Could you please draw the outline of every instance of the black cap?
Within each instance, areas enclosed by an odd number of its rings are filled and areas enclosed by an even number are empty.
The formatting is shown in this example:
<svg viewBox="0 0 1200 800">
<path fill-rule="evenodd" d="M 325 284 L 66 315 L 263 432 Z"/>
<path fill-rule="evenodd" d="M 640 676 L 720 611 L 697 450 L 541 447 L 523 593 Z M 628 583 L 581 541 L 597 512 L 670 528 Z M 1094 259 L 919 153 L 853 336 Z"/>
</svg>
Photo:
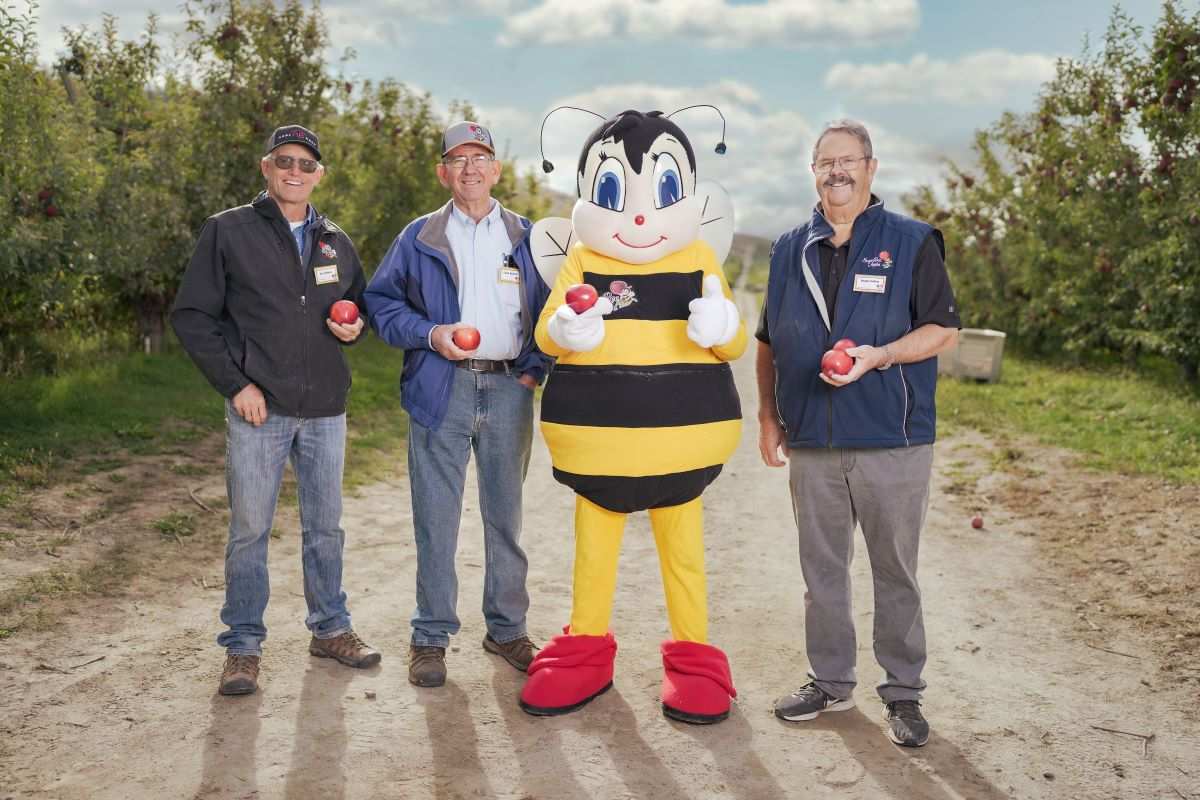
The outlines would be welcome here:
<svg viewBox="0 0 1200 800">
<path fill-rule="evenodd" d="M 312 151 L 318 161 L 321 160 L 318 137 L 305 127 L 298 125 L 287 125 L 276 128 L 267 141 L 266 155 L 285 144 L 292 143 L 304 145 Z"/>
</svg>

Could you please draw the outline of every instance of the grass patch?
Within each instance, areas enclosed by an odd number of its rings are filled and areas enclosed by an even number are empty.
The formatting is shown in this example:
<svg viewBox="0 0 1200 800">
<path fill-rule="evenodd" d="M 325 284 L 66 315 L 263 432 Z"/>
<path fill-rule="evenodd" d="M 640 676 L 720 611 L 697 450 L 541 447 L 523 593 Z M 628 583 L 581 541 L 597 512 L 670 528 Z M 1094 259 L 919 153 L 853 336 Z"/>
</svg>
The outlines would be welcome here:
<svg viewBox="0 0 1200 800">
<path fill-rule="evenodd" d="M 0 594 L 0 615 L 5 621 L 6 638 L 23 629 L 42 630 L 54 624 L 58 617 L 54 610 L 46 607 L 45 602 L 51 599 L 85 595 L 114 595 L 124 589 L 137 570 L 138 564 L 128 546 L 119 544 L 107 553 L 105 557 L 85 568 L 74 572 L 55 570 L 35 574 L 22 579 L 15 588 Z"/>
<path fill-rule="evenodd" d="M 1200 399 L 1186 385 L 1171 385 L 1159 375 L 1139 373 L 1117 367 L 1085 368 L 1051 365 L 1014 354 L 1005 353 L 1002 379 L 996 385 L 941 377 L 938 384 L 938 422 L 969 426 L 994 436 L 1012 432 L 1030 435 L 1043 443 L 1079 452 L 1088 466 L 1103 470 L 1151 475 L 1186 483 L 1200 482 Z M 997 466 L 1013 467 L 1024 458 L 1019 449 L 1003 443 L 993 455 Z"/>
<path fill-rule="evenodd" d="M 153 527 L 165 536 L 171 536 L 175 537 L 190 536 L 195 532 L 195 520 L 193 514 L 180 512 L 173 512 L 157 520 L 152 523 Z"/>
<path fill-rule="evenodd" d="M 53 376 L 32 376 L 0 384 L 0 507 L 8 505 L 19 491 L 42 488 L 75 475 L 109 472 L 127 464 L 127 459 L 89 456 L 124 448 L 130 455 L 156 455 L 180 444 L 190 444 L 223 429 L 224 404 L 183 352 L 177 349 L 162 355 L 131 354 L 107 357 Z M 351 489 L 393 474 L 407 429 L 407 417 L 398 406 L 397 387 L 403 354 L 374 337 L 346 350 L 355 377 L 348 408 L 349 437 L 346 473 L 347 488 Z M 170 469 L 177 474 L 192 476 L 209 472 L 203 465 L 177 464 Z"/>
</svg>

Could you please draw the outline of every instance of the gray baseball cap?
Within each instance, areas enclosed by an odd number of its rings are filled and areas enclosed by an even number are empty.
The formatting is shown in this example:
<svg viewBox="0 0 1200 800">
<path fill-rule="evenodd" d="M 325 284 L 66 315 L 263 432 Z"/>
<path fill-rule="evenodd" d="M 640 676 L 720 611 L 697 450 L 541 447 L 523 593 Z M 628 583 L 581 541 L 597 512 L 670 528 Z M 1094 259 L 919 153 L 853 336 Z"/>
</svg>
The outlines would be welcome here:
<svg viewBox="0 0 1200 800">
<path fill-rule="evenodd" d="M 442 140 L 442 155 L 444 156 L 456 147 L 465 144 L 478 144 L 495 154 L 492 136 L 487 128 L 475 122 L 469 121 L 462 121 L 453 124 L 445 129 Z"/>
</svg>

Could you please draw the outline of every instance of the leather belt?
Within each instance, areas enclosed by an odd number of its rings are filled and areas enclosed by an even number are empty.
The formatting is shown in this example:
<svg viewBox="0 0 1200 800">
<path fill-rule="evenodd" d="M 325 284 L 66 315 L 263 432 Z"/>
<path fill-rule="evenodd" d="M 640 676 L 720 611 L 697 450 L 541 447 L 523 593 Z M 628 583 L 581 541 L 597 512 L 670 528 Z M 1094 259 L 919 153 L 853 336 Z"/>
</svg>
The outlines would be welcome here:
<svg viewBox="0 0 1200 800">
<path fill-rule="evenodd" d="M 514 366 L 514 361 L 509 360 L 463 359 L 455 362 L 456 366 L 466 369 L 473 372 L 502 372 L 506 374 L 511 374 Z"/>
</svg>

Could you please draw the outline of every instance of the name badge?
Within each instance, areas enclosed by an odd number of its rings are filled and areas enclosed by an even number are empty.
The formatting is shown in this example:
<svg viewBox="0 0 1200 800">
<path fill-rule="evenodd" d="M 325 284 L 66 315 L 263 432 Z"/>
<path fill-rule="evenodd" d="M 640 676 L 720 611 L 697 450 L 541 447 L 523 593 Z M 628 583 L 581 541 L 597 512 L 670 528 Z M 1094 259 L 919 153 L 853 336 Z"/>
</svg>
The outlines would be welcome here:
<svg viewBox="0 0 1200 800">
<path fill-rule="evenodd" d="M 853 290 L 856 292 L 877 293 L 881 294 L 886 292 L 887 275 L 874 275 L 857 274 L 854 279 Z"/>
<path fill-rule="evenodd" d="M 317 285 L 336 283 L 339 281 L 338 271 L 336 263 L 327 265 L 314 267 L 314 271 L 315 281 Z"/>
<path fill-rule="evenodd" d="M 505 283 L 520 284 L 520 273 L 518 268 L 514 267 L 503 266 L 499 268 L 499 277 L 498 279 L 500 283 Z"/>
</svg>

